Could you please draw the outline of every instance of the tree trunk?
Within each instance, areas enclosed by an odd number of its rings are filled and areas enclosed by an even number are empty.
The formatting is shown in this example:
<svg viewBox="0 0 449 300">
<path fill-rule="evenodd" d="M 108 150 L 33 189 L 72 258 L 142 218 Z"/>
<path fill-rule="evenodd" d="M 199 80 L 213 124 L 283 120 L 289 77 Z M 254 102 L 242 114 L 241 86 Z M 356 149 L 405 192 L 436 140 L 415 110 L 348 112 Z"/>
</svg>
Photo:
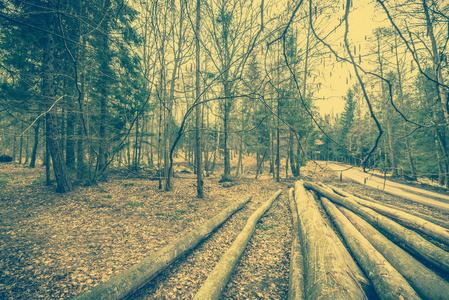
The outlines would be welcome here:
<svg viewBox="0 0 449 300">
<path fill-rule="evenodd" d="M 211 173 L 213 173 L 216 165 L 216 161 L 218 154 L 219 156 L 220 139 L 220 128 L 218 128 L 217 135 L 216 143 L 215 148 L 213 162 L 211 168 Z"/>
<path fill-rule="evenodd" d="M 174 66 L 173 68 L 170 86 L 170 91 L 167 103 L 165 103 L 165 112 L 164 141 L 164 175 L 166 179 L 165 186 L 165 190 L 168 191 L 172 188 L 172 175 L 170 171 L 170 167 L 173 163 L 170 156 L 170 149 L 172 144 L 171 129 L 172 128 L 171 123 L 173 119 L 173 107 L 176 79 L 180 62 L 183 37 L 182 33 L 183 31 L 183 22 L 184 18 L 183 15 L 184 9 L 183 4 L 185 3 L 181 1 L 180 15 L 179 24 L 179 31 L 178 48 L 174 60 Z M 164 39 L 161 44 L 165 52 Z M 165 53 L 163 53 L 163 60 L 165 63 Z M 175 19 L 174 10 L 173 11 L 173 20 Z M 165 73 L 164 75 L 163 81 L 165 81 Z M 163 93 L 165 95 L 165 89 Z M 173 48 L 175 47 L 173 44 Z"/>
<path fill-rule="evenodd" d="M 230 162 L 229 141 L 229 121 L 231 107 L 232 95 L 231 83 L 229 80 L 229 71 L 231 64 L 231 59 L 228 41 L 229 36 L 230 24 L 231 19 L 228 17 L 226 9 L 224 3 L 220 9 L 220 15 L 222 27 L 221 29 L 222 43 L 224 49 L 222 49 L 223 53 L 222 70 L 222 76 L 223 90 L 225 99 L 224 100 L 223 125 L 224 136 L 223 140 L 224 152 L 224 173 L 222 177 L 223 180 L 228 180 L 230 176 L 231 170 Z"/>
<path fill-rule="evenodd" d="M 34 125 L 33 127 L 34 129 L 34 142 L 32 151 L 31 156 L 30 164 L 29 167 L 31 168 L 35 168 L 36 159 L 38 146 L 39 142 L 39 134 L 40 124 L 41 122 L 39 118 Z"/>
<path fill-rule="evenodd" d="M 270 173 L 272 174 L 273 180 L 275 177 L 275 160 L 274 147 L 274 143 L 273 130 L 269 130 L 271 131 L 270 134 Z"/>
<path fill-rule="evenodd" d="M 294 150 L 294 139 L 295 139 L 292 131 L 290 131 L 289 147 L 290 159 L 290 169 L 291 167 L 292 174 L 294 177 L 298 177 L 299 175 L 300 166 L 295 157 Z"/>
<path fill-rule="evenodd" d="M 394 177 L 397 176 L 397 166 L 395 150 L 393 138 L 393 133 L 391 125 L 390 116 L 387 116 L 387 128 L 388 140 L 389 150 L 390 148 L 389 155 L 389 159 L 391 164 L 391 168 L 392 170 L 390 175 Z"/>
<path fill-rule="evenodd" d="M 204 154 L 204 167 L 206 175 L 204 176 L 209 177 L 210 173 L 210 156 L 209 152 L 210 146 L 210 134 L 207 134 L 204 143 L 205 147 Z M 206 125 L 208 129 L 210 128 L 209 115 L 209 110 L 206 105 Z M 204 114 L 204 108 L 203 110 L 203 116 Z"/>
<path fill-rule="evenodd" d="M 223 179 L 225 180 L 229 179 L 231 167 L 230 166 L 230 155 L 228 143 L 229 141 L 228 132 L 229 134 L 229 118 L 230 108 L 228 102 L 229 104 L 230 99 L 226 98 L 229 97 L 225 95 L 226 99 L 224 101 L 224 115 L 223 122 L 224 128 L 223 126 L 224 134 L 223 144 L 224 146 L 224 170 Z"/>
<path fill-rule="evenodd" d="M 397 39 L 397 35 L 395 35 L 395 50 L 396 66 L 398 81 L 398 85 L 399 97 L 401 108 L 404 112 L 404 98 L 402 84 L 402 74 L 401 72 L 399 59 Z M 408 160 L 411 172 L 411 176 L 416 179 L 416 171 L 413 158 L 408 136 L 407 122 L 403 119 L 402 120 L 402 124 L 404 132 L 404 136 Z"/>
<path fill-rule="evenodd" d="M 239 171 L 241 170 L 242 175 L 243 173 L 243 136 L 241 136 L 240 139 L 240 144 L 238 154 L 238 161 L 237 165 L 236 176 L 239 176 Z M 242 123 L 242 132 L 243 130 L 243 121 Z"/>
<path fill-rule="evenodd" d="M 249 218 L 245 226 L 241 232 L 236 238 L 233 243 L 223 255 L 210 273 L 208 277 L 201 287 L 197 294 L 195 295 L 194 300 L 219 299 L 231 275 L 242 255 L 247 245 L 255 230 L 256 225 L 259 220 L 270 207 L 277 198 L 281 194 L 282 190 L 278 190 L 275 194 L 258 208 Z"/>
<path fill-rule="evenodd" d="M 48 28 L 50 33 L 46 36 L 42 62 L 43 69 L 42 76 L 42 93 L 47 104 L 49 111 L 46 115 L 46 132 L 47 148 L 52 160 L 55 177 L 57 184 L 57 191 L 62 193 L 69 192 L 72 188 L 66 166 L 63 158 L 63 154 L 60 148 L 60 142 L 58 138 L 58 133 L 57 116 L 54 107 L 50 109 L 57 101 L 55 98 L 54 65 L 54 56 L 55 46 L 52 33 L 54 28 L 54 22 L 53 17 L 49 16 L 47 20 Z M 47 170 L 50 163 L 48 158 L 47 163 Z M 47 182 L 49 178 L 47 175 Z"/>
<path fill-rule="evenodd" d="M 45 124 L 46 128 L 45 133 L 46 140 L 45 141 L 45 147 L 44 160 L 46 175 L 46 185 L 49 186 L 51 185 L 51 167 L 50 169 L 51 161 L 50 156 L 49 145 L 48 128 L 48 123 L 46 119 Z"/>
<path fill-rule="evenodd" d="M 52 161 L 53 168 L 57 185 L 57 192 L 63 193 L 68 192 L 72 190 L 72 188 L 68 173 L 60 147 L 60 141 L 58 138 L 57 117 L 55 113 L 49 111 L 46 115 L 48 142 L 48 149 L 50 153 Z"/>
<path fill-rule="evenodd" d="M 29 156 L 29 133 L 27 129 L 26 135 L 25 150 L 25 159 L 24 164 L 25 166 L 28 162 Z"/>
<path fill-rule="evenodd" d="M 66 143 L 66 164 L 68 168 L 73 170 L 75 167 L 75 125 L 76 121 L 75 108 L 74 104 L 70 98 L 68 99 L 69 103 L 67 105 L 68 107 L 67 111 L 67 115 L 66 136 L 67 134 Z"/>
<path fill-rule="evenodd" d="M 197 228 L 153 254 L 143 260 L 129 269 L 103 283 L 100 284 L 88 291 L 75 297 L 74 300 L 123 299 L 131 295 L 155 277 L 177 259 L 192 249 L 213 232 L 218 227 L 226 221 L 229 217 L 242 208 L 252 199 L 248 197 L 229 206 L 221 212 Z"/>
<path fill-rule="evenodd" d="M 133 163 L 133 168 L 136 173 L 139 169 L 138 162 L 138 149 L 139 131 L 139 116 L 136 117 L 135 126 L 135 139 L 134 144 Z"/>
<path fill-rule="evenodd" d="M 280 127 L 279 120 L 280 116 L 279 107 L 279 100 L 278 103 L 278 113 L 276 131 L 276 182 L 279 182 L 280 180 Z"/>
<path fill-rule="evenodd" d="M 195 137 L 196 145 L 195 149 L 196 157 L 197 181 L 197 198 L 204 198 L 203 185 L 203 177 L 202 154 L 201 136 L 202 118 L 201 120 L 202 114 L 201 109 L 202 105 L 198 104 L 200 101 L 200 35 L 199 37 L 200 30 L 201 6 L 201 0 L 197 0 L 196 5 L 196 12 L 195 49 L 196 70 L 195 79 L 195 101 L 197 102 L 196 111 L 196 126 Z"/>
<path fill-rule="evenodd" d="M 15 131 L 17 130 L 13 130 L 13 152 L 12 156 L 13 160 L 11 161 L 16 162 L 16 151 L 17 153 L 16 146 L 16 133 Z"/>
<path fill-rule="evenodd" d="M 445 128 L 438 129 L 437 127 L 436 131 L 436 135 L 438 139 L 438 143 L 439 143 L 442 155 L 442 159 L 444 170 L 443 168 L 444 174 L 444 184 L 446 188 L 449 188 L 449 155 L 447 147 L 446 139 L 445 134 Z"/>
<path fill-rule="evenodd" d="M 264 161 L 267 153 L 268 152 L 267 149 L 265 149 L 263 154 L 257 166 L 256 174 L 255 179 L 257 179 L 259 174 L 261 174 L 261 171 L 263 164 Z"/>
<path fill-rule="evenodd" d="M 85 159 L 86 151 L 85 147 L 86 147 L 85 139 L 87 139 L 88 129 L 87 127 L 85 133 L 84 128 L 84 113 L 82 107 L 85 100 L 86 79 L 85 72 L 85 58 L 86 54 L 85 49 L 86 41 L 83 35 L 79 37 L 78 56 L 79 84 L 79 89 L 78 102 L 79 108 L 77 122 L 77 129 L 76 152 L 76 166 L 77 172 L 76 176 L 78 181 L 86 179 L 86 175 L 87 171 Z M 84 5 L 84 1 L 82 1 L 81 10 Z M 84 15 L 82 11 L 79 14 Z M 90 180 L 92 178 L 87 178 Z"/>
<path fill-rule="evenodd" d="M 24 127 L 22 122 L 21 124 L 21 131 L 19 143 L 19 164 L 22 164 L 22 160 L 23 146 L 23 133 Z"/>
<path fill-rule="evenodd" d="M 374 288 L 381 299 L 421 299 L 405 279 L 369 242 L 339 210 L 327 199 L 323 197 L 321 199 L 324 207 L 340 231 L 346 243 L 364 271 L 373 283 Z"/>
<path fill-rule="evenodd" d="M 111 5 L 110 0 L 105 0 L 103 3 L 104 18 L 101 24 L 102 33 L 102 47 L 100 57 L 100 69 L 101 71 L 99 87 L 100 107 L 99 130 L 99 135 L 100 141 L 97 162 L 97 172 L 101 173 L 104 178 L 107 165 L 107 159 L 109 146 L 107 128 L 108 103 L 109 83 L 111 75 L 109 56 L 110 58 L 109 35 L 110 28 L 109 24 L 110 14 L 109 10 Z"/>
<path fill-rule="evenodd" d="M 391 122 L 391 118 L 389 102 L 387 102 L 385 110 L 385 117 L 387 125 L 387 131 L 389 151 L 389 160 L 391 164 L 391 176 L 397 176 L 397 164 L 393 139 L 393 134 Z M 381 55 L 381 46 L 380 42 L 381 40 L 379 32 L 376 32 L 377 42 L 377 47 L 378 45 L 377 51 L 381 77 L 384 78 L 383 65 L 383 58 Z M 384 81 L 382 79 L 381 82 L 382 100 L 385 101 L 387 97 L 387 93 Z M 384 167 L 387 168 L 387 163 Z"/>
</svg>

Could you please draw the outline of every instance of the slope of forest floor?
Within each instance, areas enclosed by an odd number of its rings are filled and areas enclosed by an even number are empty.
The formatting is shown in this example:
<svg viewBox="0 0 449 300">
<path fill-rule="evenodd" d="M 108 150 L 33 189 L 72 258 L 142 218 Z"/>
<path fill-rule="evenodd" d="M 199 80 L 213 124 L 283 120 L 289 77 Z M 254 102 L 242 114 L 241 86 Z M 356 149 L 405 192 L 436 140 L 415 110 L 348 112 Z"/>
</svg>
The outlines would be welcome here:
<svg viewBox="0 0 449 300">
<path fill-rule="evenodd" d="M 225 250 L 244 226 L 248 217 L 280 187 L 284 190 L 283 195 L 262 218 L 225 292 L 225 297 L 239 299 L 257 298 L 284 299 L 287 293 L 289 260 L 291 237 L 291 218 L 287 196 L 287 188 L 293 185 L 294 179 L 288 179 L 277 184 L 266 172 L 259 180 L 254 180 L 254 173 L 248 174 L 237 180 L 233 186 L 225 187 L 218 183 L 219 176 L 205 178 L 205 199 L 196 198 L 195 179 L 193 174 L 182 174 L 182 178 L 175 178 L 173 191 L 167 192 L 158 190 L 158 181 L 114 175 L 109 180 L 90 187 L 78 187 L 72 192 L 65 194 L 56 194 L 53 187 L 44 186 L 45 172 L 44 168 L 30 169 L 16 164 L 0 164 L 0 299 L 66 299 L 85 291 L 130 267 L 218 213 L 231 203 L 247 195 L 254 196 L 250 203 L 183 259 L 165 271 L 136 297 L 140 299 L 191 299 Z M 308 166 L 301 169 L 301 175 L 308 180 L 316 180 L 342 187 L 349 192 L 367 195 L 382 201 L 445 220 L 449 217 L 436 210 L 350 182 L 340 183 L 337 176 L 309 162 Z"/>
</svg>

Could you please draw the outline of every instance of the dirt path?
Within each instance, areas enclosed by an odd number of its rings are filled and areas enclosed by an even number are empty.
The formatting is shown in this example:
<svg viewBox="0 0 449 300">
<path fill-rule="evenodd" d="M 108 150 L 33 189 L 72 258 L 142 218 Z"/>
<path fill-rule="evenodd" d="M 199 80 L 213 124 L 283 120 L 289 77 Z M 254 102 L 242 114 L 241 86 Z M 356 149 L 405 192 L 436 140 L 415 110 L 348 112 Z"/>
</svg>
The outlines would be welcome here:
<svg viewBox="0 0 449 300">
<path fill-rule="evenodd" d="M 365 185 L 379 189 L 391 194 L 399 196 L 409 200 L 433 207 L 449 213 L 449 196 L 442 194 L 429 191 L 394 182 L 380 178 L 371 174 L 363 173 L 356 168 L 352 168 L 348 165 L 332 163 L 320 162 L 320 164 L 325 165 L 329 168 L 339 173 L 343 173 L 343 179 L 350 179 Z"/>
</svg>

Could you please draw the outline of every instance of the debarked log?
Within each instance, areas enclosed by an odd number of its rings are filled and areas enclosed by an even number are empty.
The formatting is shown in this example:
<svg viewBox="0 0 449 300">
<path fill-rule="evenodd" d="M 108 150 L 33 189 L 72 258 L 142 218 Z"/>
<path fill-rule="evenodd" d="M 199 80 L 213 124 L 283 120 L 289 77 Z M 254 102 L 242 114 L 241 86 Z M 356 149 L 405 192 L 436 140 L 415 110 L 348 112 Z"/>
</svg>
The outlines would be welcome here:
<svg viewBox="0 0 449 300">
<path fill-rule="evenodd" d="M 201 300 L 219 299 L 226 286 L 229 279 L 238 262 L 255 230 L 256 225 L 259 220 L 270 207 L 274 201 L 281 194 L 282 190 L 278 190 L 273 196 L 259 207 L 249 218 L 246 225 L 230 247 L 223 255 L 199 290 L 193 299 Z"/>
<path fill-rule="evenodd" d="M 197 228 L 185 234 L 181 234 L 181 238 L 166 246 L 120 274 L 75 297 L 75 300 L 119 299 L 123 299 L 131 295 L 147 283 L 173 262 L 185 253 L 193 248 L 226 221 L 229 217 L 242 208 L 250 201 L 252 197 L 247 197 L 242 201 L 237 202 L 230 205 L 218 214 Z"/>
<path fill-rule="evenodd" d="M 297 300 L 304 299 L 304 262 L 303 264 L 304 259 L 302 254 L 301 245 L 299 239 L 299 223 L 297 210 L 294 198 L 294 189 L 290 188 L 288 193 L 289 199 L 290 208 L 292 215 L 292 219 L 293 235 L 290 259 L 289 281 L 288 296 L 288 300 Z"/>
<path fill-rule="evenodd" d="M 448 297 L 449 283 L 418 261 L 412 256 L 401 248 L 392 242 L 367 222 L 349 210 L 342 207 L 338 207 L 342 212 L 373 246 L 387 259 L 394 268 L 400 272 L 405 279 L 407 279 L 410 284 L 419 295 L 424 299 L 444 299 Z"/>
<path fill-rule="evenodd" d="M 354 197 L 380 204 L 384 206 L 396 209 L 403 211 L 408 211 L 410 215 L 411 214 L 409 209 L 404 207 L 396 206 L 391 204 L 387 204 L 366 195 L 362 195 L 356 192 L 352 191 L 351 194 L 350 194 L 346 192 L 341 189 L 331 185 L 328 186 L 338 194 L 346 197 L 347 196 L 354 196 Z M 414 210 L 412 215 L 440 226 L 444 228 L 449 229 L 449 222 L 432 216 L 431 215 L 422 213 L 418 211 Z"/>
<path fill-rule="evenodd" d="M 449 229 L 447 229 L 431 222 L 421 218 L 397 209 L 391 208 L 376 202 L 370 201 L 364 199 L 350 194 L 340 190 L 334 187 L 330 187 L 335 191 L 340 194 L 344 196 L 354 200 L 360 204 L 364 206 L 368 207 L 382 214 L 392 218 L 400 222 L 401 224 L 419 231 L 449 246 Z"/>
<path fill-rule="evenodd" d="M 351 251 L 373 284 L 374 288 L 381 299 L 421 299 L 418 295 L 405 279 L 373 246 L 335 206 L 326 197 L 320 197 L 326 211 L 335 223 Z"/>
<path fill-rule="evenodd" d="M 370 223 L 385 233 L 387 233 L 394 242 L 404 247 L 409 251 L 415 253 L 435 266 L 449 273 L 449 253 L 432 243 L 414 231 L 406 228 L 387 217 L 367 207 L 361 205 L 352 199 L 338 195 L 330 188 L 310 182 L 305 182 L 304 186 L 310 188 L 334 202 L 343 206 L 361 216 Z"/>
<path fill-rule="evenodd" d="M 367 298 L 359 282 L 353 272 L 345 261 L 335 241 L 331 237 L 333 229 L 325 221 L 319 210 L 318 205 L 311 193 L 306 191 L 301 180 L 295 183 L 295 198 L 299 219 L 301 243 L 304 257 L 305 277 L 305 299 L 367 299 Z"/>
</svg>

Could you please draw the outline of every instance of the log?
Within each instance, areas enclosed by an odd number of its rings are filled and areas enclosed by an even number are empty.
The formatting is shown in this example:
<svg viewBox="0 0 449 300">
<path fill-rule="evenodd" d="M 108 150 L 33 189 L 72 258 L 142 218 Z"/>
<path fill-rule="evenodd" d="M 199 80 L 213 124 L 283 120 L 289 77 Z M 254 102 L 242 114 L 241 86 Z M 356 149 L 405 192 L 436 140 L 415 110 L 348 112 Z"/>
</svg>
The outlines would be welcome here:
<svg viewBox="0 0 449 300">
<path fill-rule="evenodd" d="M 365 293 L 368 296 L 373 293 L 374 293 L 372 285 L 363 272 L 354 260 L 336 233 L 332 229 L 329 232 L 329 237 L 333 239 L 335 243 L 343 257 L 342 258 L 344 262 L 348 264 L 349 267 L 352 271 L 354 275 L 361 285 Z M 314 194 L 312 194 L 317 202 L 318 200 Z"/>
<path fill-rule="evenodd" d="M 392 218 L 398 221 L 402 224 L 408 227 L 412 228 L 421 232 L 449 246 L 449 229 L 444 228 L 438 225 L 423 219 L 400 210 L 389 207 L 376 202 L 366 200 L 347 193 L 332 187 L 331 188 L 335 191 L 340 194 L 351 199 L 364 206 L 372 209 L 382 214 Z"/>
<path fill-rule="evenodd" d="M 449 290 L 449 283 L 436 274 L 421 263 L 408 253 L 388 239 L 367 222 L 349 210 L 342 207 L 339 207 L 342 212 L 373 246 L 387 259 L 394 268 L 400 272 L 405 279 L 407 279 L 410 284 L 417 293 L 424 299 L 445 299 Z"/>
<path fill-rule="evenodd" d="M 339 251 L 342 255 L 341 259 L 346 263 L 353 273 L 358 282 L 360 283 L 366 295 L 368 296 L 374 292 L 371 284 L 369 280 L 354 260 L 348 250 L 345 246 L 342 241 L 334 230 L 330 230 L 329 236 L 335 243 Z M 318 202 L 319 200 L 316 194 L 312 193 L 314 199 Z"/>
<path fill-rule="evenodd" d="M 226 221 L 229 217 L 242 208 L 250 201 L 252 197 L 247 197 L 242 201 L 237 202 L 230 205 L 214 217 L 187 234 L 181 234 L 181 238 L 166 246 L 120 274 L 73 298 L 78 300 L 91 299 L 89 300 L 108 299 L 123 299 L 131 295 L 159 274 L 163 270 L 181 256 L 193 248 Z"/>
<path fill-rule="evenodd" d="M 354 193 L 350 194 L 344 191 L 343 190 L 331 185 L 328 186 L 338 194 L 346 197 L 347 196 L 353 196 L 357 198 L 359 198 L 383 205 L 385 206 L 403 211 L 408 210 L 407 208 L 403 208 L 392 205 L 387 204 L 377 200 L 365 195 L 361 195 L 357 193 L 353 192 Z M 445 228 L 445 229 L 449 229 L 449 222 L 421 213 L 417 211 L 412 211 L 410 214 L 421 218 L 435 224 Z"/>
<path fill-rule="evenodd" d="M 378 296 L 382 299 L 421 299 L 406 280 L 371 244 L 327 198 L 321 196 L 321 200 L 326 211 L 335 223 L 351 251 L 373 284 Z"/>
<path fill-rule="evenodd" d="M 270 207 L 274 201 L 281 194 L 282 190 L 280 189 L 268 200 L 264 203 L 251 215 L 241 233 L 237 237 L 231 246 L 223 255 L 199 290 L 193 299 L 200 300 L 219 299 L 226 286 L 229 279 L 238 262 L 255 230 L 256 225 L 259 220 Z"/>
<path fill-rule="evenodd" d="M 295 185 L 295 200 L 299 218 L 301 243 L 305 260 L 304 266 L 306 275 L 305 282 L 305 299 L 368 299 L 353 272 L 345 261 L 336 243 L 330 236 L 332 230 L 320 212 L 317 203 L 311 194 L 305 190 L 302 181 L 297 181 Z"/>
<path fill-rule="evenodd" d="M 305 182 L 304 185 L 308 188 L 312 189 L 322 195 L 336 203 L 341 205 L 347 208 L 361 216 L 370 223 L 379 229 L 389 234 L 392 239 L 397 243 L 431 263 L 435 266 L 449 273 L 449 253 L 430 242 L 414 231 L 406 228 L 401 225 L 369 208 L 362 206 L 352 199 L 338 195 L 328 188 L 309 182 Z"/>
<path fill-rule="evenodd" d="M 289 191 L 289 198 L 290 208 L 292 215 L 293 238 L 290 259 L 289 282 L 288 295 L 288 299 L 294 300 L 295 299 L 305 299 L 304 292 L 304 277 L 303 273 L 304 265 L 304 259 L 302 254 L 301 247 L 299 240 L 299 226 L 298 215 L 293 193 L 294 189 L 292 187 Z"/>
</svg>

